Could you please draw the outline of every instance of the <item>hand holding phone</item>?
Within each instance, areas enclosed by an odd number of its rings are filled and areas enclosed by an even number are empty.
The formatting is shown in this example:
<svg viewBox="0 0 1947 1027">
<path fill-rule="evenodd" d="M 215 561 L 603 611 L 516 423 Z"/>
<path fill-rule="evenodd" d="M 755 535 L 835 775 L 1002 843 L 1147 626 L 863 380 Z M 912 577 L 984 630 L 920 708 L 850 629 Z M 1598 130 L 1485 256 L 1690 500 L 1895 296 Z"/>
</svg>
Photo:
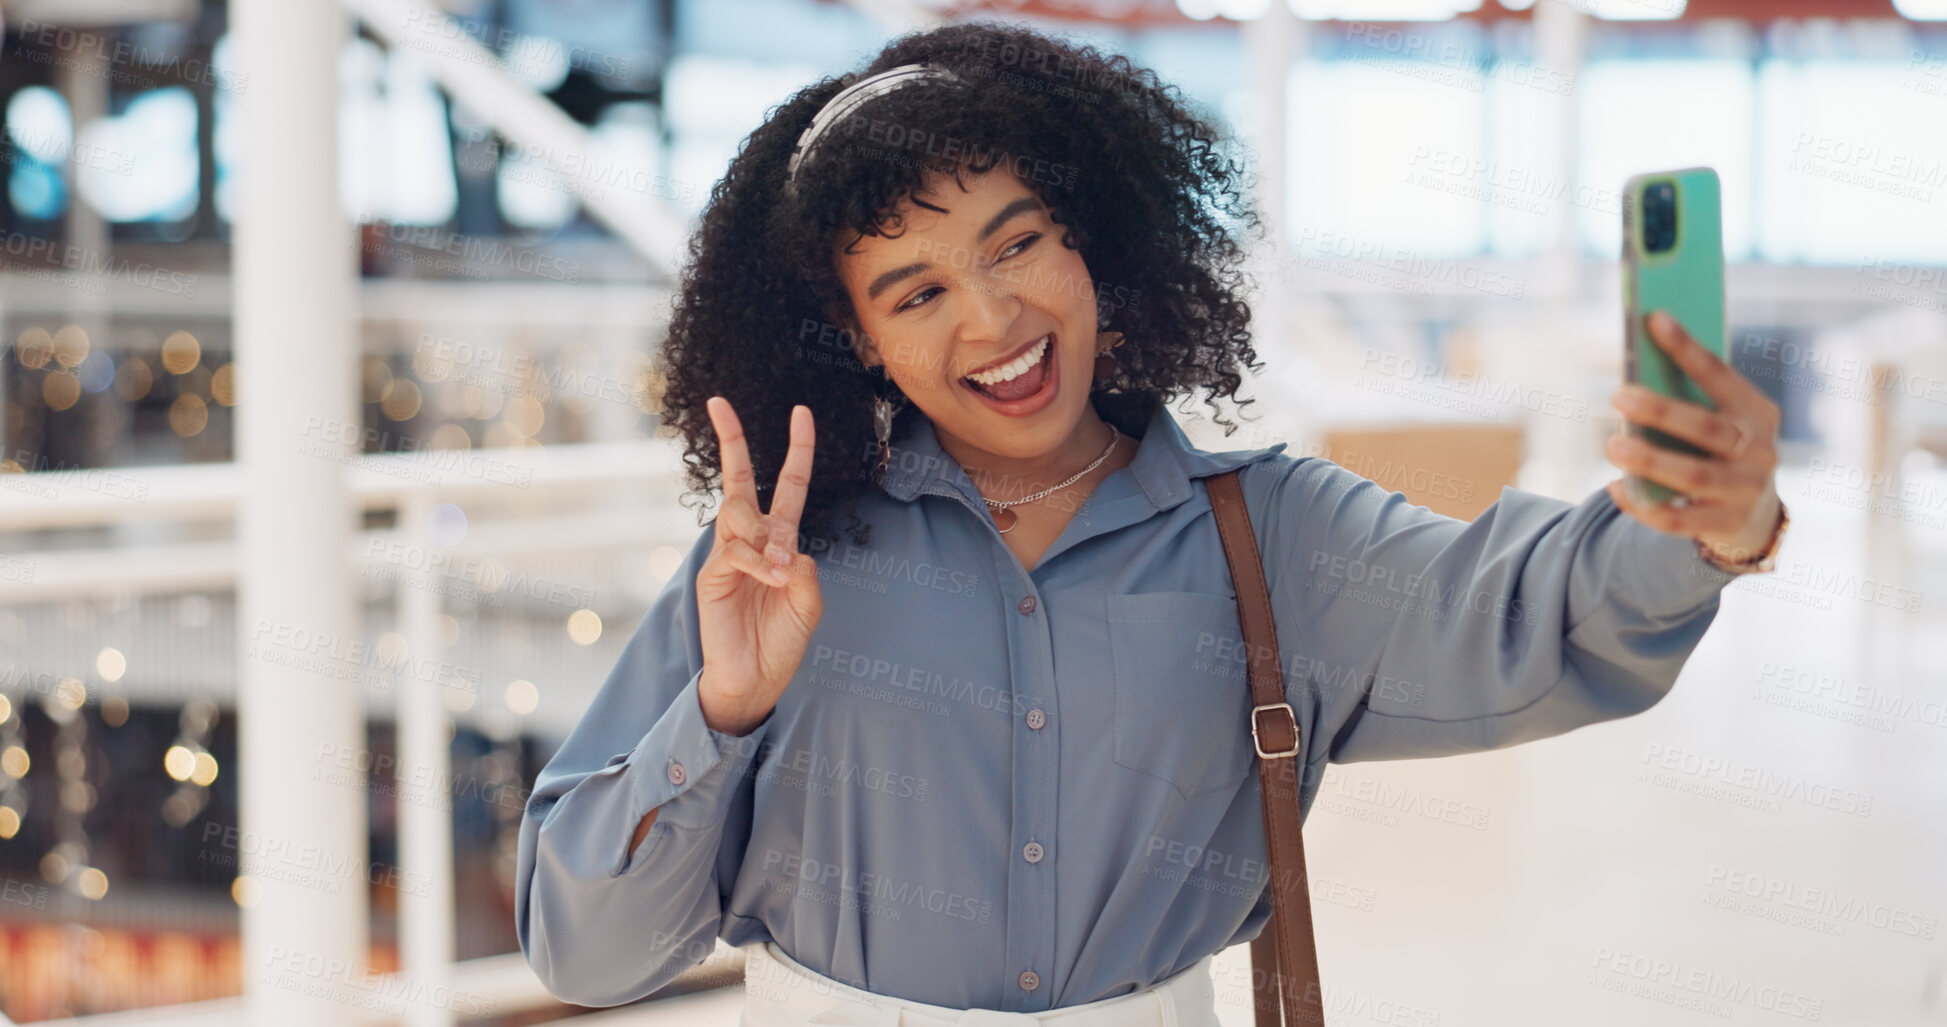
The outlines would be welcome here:
<svg viewBox="0 0 1947 1027">
<path fill-rule="evenodd" d="M 1695 538 L 1729 560 L 1764 550 L 1783 513 L 1774 482 L 1780 409 L 1727 362 L 1718 176 L 1709 168 L 1695 168 L 1633 176 L 1625 187 L 1623 260 L 1628 381 L 1611 402 L 1624 415 L 1627 437 L 1610 440 L 1607 455 L 1630 476 L 1611 483 L 1608 491 L 1621 509 L 1655 529 Z"/>
<path fill-rule="evenodd" d="M 1646 318 L 1654 310 L 1665 310 L 1704 348 L 1722 360 L 1727 353 L 1721 216 L 1721 186 L 1714 170 L 1702 167 L 1635 175 L 1626 182 L 1623 209 L 1623 292 L 1626 315 L 1626 381 L 1639 384 L 1655 394 L 1714 408 L 1716 403 L 1652 338 Z M 1705 456 L 1705 451 L 1665 432 L 1631 423 L 1628 432 L 1658 447 L 1693 456 Z M 1632 475 L 1628 486 L 1643 502 L 1660 503 L 1684 494 L 1654 480 Z"/>
</svg>

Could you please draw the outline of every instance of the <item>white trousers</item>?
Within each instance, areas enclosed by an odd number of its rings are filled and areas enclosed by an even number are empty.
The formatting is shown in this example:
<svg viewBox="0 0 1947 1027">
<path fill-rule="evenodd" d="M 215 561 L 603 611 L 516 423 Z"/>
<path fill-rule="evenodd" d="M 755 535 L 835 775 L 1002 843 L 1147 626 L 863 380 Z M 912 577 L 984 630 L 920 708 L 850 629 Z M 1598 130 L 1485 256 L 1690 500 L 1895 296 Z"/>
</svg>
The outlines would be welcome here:
<svg viewBox="0 0 1947 1027">
<path fill-rule="evenodd" d="M 1146 990 L 1086 1004 L 1033 1013 L 1019 1013 L 982 1009 L 963 1010 L 926 1004 L 863 991 L 816 973 L 796 962 L 770 942 L 746 946 L 746 1001 L 740 1024 L 744 1027 L 803 1027 L 817 1024 L 832 1027 L 1161 1027 L 1217 1027 L 1210 955 L 1178 974 Z"/>
</svg>

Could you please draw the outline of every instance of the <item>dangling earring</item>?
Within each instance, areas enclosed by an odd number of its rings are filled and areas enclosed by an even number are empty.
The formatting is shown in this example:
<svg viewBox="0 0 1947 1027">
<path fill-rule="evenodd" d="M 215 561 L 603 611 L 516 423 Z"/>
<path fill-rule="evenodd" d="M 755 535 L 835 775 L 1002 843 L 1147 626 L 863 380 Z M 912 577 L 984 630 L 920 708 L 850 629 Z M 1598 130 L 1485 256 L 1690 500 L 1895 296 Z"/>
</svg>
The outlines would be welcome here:
<svg viewBox="0 0 1947 1027">
<path fill-rule="evenodd" d="M 1121 332 L 1106 330 L 1099 330 L 1094 369 L 1094 377 L 1099 382 L 1104 382 L 1114 376 L 1118 369 L 1118 363 L 1108 352 L 1122 344 L 1125 336 Z"/>
<path fill-rule="evenodd" d="M 874 397 L 874 416 L 875 432 L 878 448 L 878 457 L 876 472 L 879 480 L 883 481 L 884 475 L 889 463 L 890 448 L 889 443 L 894 417 L 904 405 L 903 393 L 896 402 L 885 397 Z"/>
</svg>

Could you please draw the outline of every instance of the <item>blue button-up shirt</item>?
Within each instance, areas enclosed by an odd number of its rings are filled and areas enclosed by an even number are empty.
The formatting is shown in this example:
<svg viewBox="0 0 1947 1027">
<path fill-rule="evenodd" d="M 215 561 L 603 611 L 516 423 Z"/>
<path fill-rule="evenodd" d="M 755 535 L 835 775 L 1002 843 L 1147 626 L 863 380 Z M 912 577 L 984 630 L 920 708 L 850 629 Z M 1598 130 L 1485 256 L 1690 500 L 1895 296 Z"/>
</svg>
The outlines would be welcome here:
<svg viewBox="0 0 1947 1027">
<path fill-rule="evenodd" d="M 583 719 L 539 775 L 520 826 L 516 926 L 527 959 L 554 995 L 589 1006 L 641 998 L 710 954 L 719 936 L 735 946 L 770 940 L 810 969 L 870 991 L 937 1005 L 1029 1012 L 1090 1002 L 1142 989 L 1260 931 L 1270 914 L 1265 839 L 1248 713 L 1251 705 L 1234 591 L 1202 478 L 1238 467 L 1274 606 L 1284 685 L 1304 735 L 1301 811 L 1309 811 L 1326 763 L 1425 757 L 1498 748 L 1645 710 L 1665 695 L 1714 616 L 1726 576 L 1707 567 L 1686 538 L 1659 533 L 1622 514 L 1603 490 L 1577 505 L 1508 488 L 1472 523 L 1438 515 L 1328 461 L 1266 449 L 1212 453 L 1193 447 L 1162 403 L 1155 404 L 1133 462 L 1102 479 L 1031 571 L 1004 544 L 971 477 L 942 449 L 923 415 L 902 417 L 885 484 L 860 500 L 875 533 L 868 548 L 841 539 L 815 555 L 826 606 L 797 673 L 766 722 L 741 738 L 708 729 L 697 701 L 701 650 L 693 579 L 713 544 L 710 524 L 651 607 Z M 653 808 L 659 816 L 633 855 L 628 846 L 639 820 Z"/>
</svg>

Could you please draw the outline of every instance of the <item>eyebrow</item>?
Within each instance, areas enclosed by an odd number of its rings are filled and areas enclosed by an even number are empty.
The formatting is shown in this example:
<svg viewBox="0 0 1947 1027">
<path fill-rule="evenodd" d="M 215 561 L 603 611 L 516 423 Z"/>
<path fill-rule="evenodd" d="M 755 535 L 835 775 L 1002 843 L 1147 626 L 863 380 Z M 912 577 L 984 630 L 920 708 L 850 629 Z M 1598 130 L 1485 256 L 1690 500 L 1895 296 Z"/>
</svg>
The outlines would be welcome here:
<svg viewBox="0 0 1947 1027">
<path fill-rule="evenodd" d="M 977 241 L 983 242 L 997 231 L 1010 219 L 1023 212 L 1040 208 L 1040 201 L 1032 196 L 1022 196 L 1009 203 L 994 215 L 978 234 Z"/>
<path fill-rule="evenodd" d="M 996 213 L 978 233 L 977 240 L 984 242 L 1010 220 L 1021 213 L 1040 208 L 1041 204 L 1038 198 L 1024 195 L 1013 200 Z M 886 290 L 902 281 L 926 270 L 932 266 L 929 262 L 917 262 L 886 271 L 873 279 L 867 290 L 869 300 L 875 300 Z"/>
<path fill-rule="evenodd" d="M 873 279 L 868 288 L 868 299 L 876 300 L 882 292 L 903 280 L 919 273 L 930 267 L 929 263 L 922 262 L 910 264 L 890 270 Z"/>
</svg>

